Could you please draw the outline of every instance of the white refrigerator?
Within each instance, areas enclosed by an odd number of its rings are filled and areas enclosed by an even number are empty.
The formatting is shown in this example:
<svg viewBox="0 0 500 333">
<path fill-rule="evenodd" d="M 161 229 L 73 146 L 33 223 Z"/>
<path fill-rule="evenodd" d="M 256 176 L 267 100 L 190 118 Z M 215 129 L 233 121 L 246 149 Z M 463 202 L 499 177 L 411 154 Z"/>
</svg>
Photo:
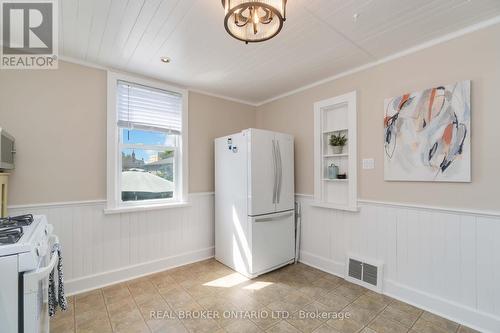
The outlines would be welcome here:
<svg viewBox="0 0 500 333">
<path fill-rule="evenodd" d="M 256 129 L 248 129 L 239 133 L 215 139 L 215 256 L 217 260 L 246 276 L 252 278 L 288 264 L 294 261 L 295 253 L 294 175 L 294 139 L 291 135 Z"/>
</svg>

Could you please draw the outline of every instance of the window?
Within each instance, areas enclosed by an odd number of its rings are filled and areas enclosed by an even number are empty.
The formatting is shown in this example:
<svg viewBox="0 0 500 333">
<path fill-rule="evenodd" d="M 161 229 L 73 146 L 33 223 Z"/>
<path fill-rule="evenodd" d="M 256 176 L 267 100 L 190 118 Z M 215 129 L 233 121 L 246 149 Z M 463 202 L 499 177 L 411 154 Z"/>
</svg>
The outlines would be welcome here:
<svg viewBox="0 0 500 333">
<path fill-rule="evenodd" d="M 187 183 L 186 132 L 187 106 L 187 93 L 181 90 L 153 82 L 127 77 L 113 73 L 108 74 L 108 211 L 121 211 L 125 209 L 144 208 L 185 202 Z"/>
</svg>

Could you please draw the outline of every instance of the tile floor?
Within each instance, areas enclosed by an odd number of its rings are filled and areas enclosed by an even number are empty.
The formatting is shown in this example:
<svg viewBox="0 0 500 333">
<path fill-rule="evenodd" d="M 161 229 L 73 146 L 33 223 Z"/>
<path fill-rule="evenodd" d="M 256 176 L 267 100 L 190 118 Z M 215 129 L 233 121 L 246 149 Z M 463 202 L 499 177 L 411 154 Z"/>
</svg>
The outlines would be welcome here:
<svg viewBox="0 0 500 333">
<path fill-rule="evenodd" d="M 393 299 L 375 293 L 336 277 L 302 264 L 291 265 L 253 280 L 248 280 L 214 260 L 208 260 L 78 295 L 69 298 L 69 311 L 59 312 L 51 321 L 51 333 L 90 332 L 102 333 L 109 332 L 154 332 L 183 333 L 192 332 L 213 333 L 278 332 L 295 333 L 353 333 L 357 332 L 368 333 L 470 333 L 475 331 Z M 342 315 L 349 318 L 340 319 Z"/>
</svg>

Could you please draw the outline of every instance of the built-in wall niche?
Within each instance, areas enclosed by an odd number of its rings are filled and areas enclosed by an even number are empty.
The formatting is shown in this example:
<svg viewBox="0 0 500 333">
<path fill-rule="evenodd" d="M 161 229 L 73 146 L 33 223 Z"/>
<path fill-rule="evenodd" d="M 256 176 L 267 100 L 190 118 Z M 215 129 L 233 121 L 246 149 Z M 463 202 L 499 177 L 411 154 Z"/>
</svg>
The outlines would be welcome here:
<svg viewBox="0 0 500 333">
<path fill-rule="evenodd" d="M 357 174 L 356 133 L 356 91 L 347 94 L 318 102 L 314 104 L 315 132 L 315 200 L 313 205 L 321 207 L 353 211 L 357 210 Z M 332 136 L 348 139 L 342 149 L 333 147 L 330 143 Z"/>
</svg>

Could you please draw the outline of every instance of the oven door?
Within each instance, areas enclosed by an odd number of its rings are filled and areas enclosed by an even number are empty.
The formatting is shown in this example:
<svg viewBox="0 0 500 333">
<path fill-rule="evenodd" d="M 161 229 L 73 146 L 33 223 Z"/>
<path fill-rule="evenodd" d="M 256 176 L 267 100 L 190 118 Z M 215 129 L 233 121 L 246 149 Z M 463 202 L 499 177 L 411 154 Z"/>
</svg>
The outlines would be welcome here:
<svg viewBox="0 0 500 333">
<path fill-rule="evenodd" d="M 51 235 L 51 240 L 46 255 L 40 259 L 40 266 L 37 270 L 24 273 L 23 277 L 24 285 L 23 312 L 23 327 L 25 333 L 49 333 L 48 295 L 49 275 L 54 269 L 59 259 L 57 253 L 51 254 L 52 245 L 58 242 L 57 237 Z"/>
</svg>

